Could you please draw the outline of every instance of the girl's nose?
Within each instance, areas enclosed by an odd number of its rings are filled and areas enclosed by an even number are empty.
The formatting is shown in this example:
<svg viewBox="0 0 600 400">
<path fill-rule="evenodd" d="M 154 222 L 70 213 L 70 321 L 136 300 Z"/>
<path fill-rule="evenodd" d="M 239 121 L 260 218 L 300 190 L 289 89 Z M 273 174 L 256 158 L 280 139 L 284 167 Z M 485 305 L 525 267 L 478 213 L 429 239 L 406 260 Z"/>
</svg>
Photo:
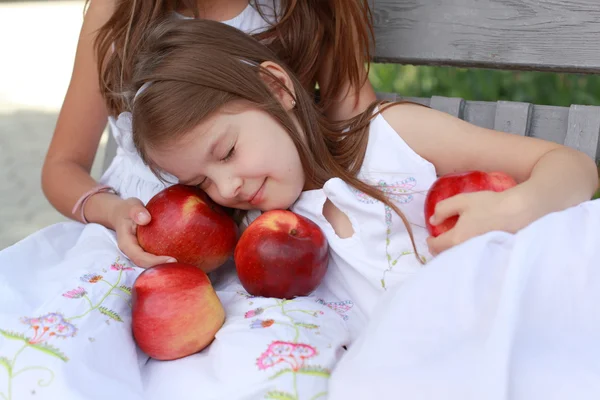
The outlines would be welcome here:
<svg viewBox="0 0 600 400">
<path fill-rule="evenodd" d="M 242 181 L 240 178 L 232 177 L 224 177 L 217 185 L 219 192 L 220 196 L 225 199 L 232 199 L 236 198 L 239 194 L 241 190 L 242 185 Z"/>
</svg>

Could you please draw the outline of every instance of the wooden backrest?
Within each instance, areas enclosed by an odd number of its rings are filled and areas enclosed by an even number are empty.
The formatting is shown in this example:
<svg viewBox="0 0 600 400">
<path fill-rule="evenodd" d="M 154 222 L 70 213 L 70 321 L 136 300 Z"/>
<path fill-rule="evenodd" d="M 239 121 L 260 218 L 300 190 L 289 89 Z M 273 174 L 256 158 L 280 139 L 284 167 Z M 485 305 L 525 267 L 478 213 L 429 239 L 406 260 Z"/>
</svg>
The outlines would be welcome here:
<svg viewBox="0 0 600 400">
<path fill-rule="evenodd" d="M 375 22 L 375 47 L 374 62 L 422 65 L 436 65 L 514 70 L 550 71 L 576 73 L 600 73 L 600 0 L 370 0 Z M 502 101 L 494 102 L 466 101 L 462 99 L 435 96 L 431 98 L 410 99 L 449 113 L 477 125 L 517 134 L 528 135 L 561 143 L 583 151 L 600 162 L 600 107 L 585 105 L 561 107 Z M 111 137 L 107 146 L 104 169 L 108 166 L 117 147 Z M 402 99 L 401 95 L 389 93 L 378 93 L 379 98 Z"/>
<path fill-rule="evenodd" d="M 600 1 L 594 0 L 371 0 L 374 17 L 376 42 L 375 62 L 386 62 L 421 65 L 434 65 L 586 73 L 600 73 Z"/>
<path fill-rule="evenodd" d="M 372 0 L 376 42 L 374 62 L 422 65 L 438 65 L 459 67 L 580 73 L 600 73 L 600 0 L 571 0 L 567 1 L 537 0 Z M 411 99 L 481 126 L 511 133 L 538 137 L 573 147 L 600 161 L 600 107 L 585 105 L 572 105 L 568 107 L 548 106 L 506 101 L 484 102 L 434 96 L 430 98 Z M 378 93 L 378 97 L 392 100 L 405 98 L 392 93 Z"/>
</svg>

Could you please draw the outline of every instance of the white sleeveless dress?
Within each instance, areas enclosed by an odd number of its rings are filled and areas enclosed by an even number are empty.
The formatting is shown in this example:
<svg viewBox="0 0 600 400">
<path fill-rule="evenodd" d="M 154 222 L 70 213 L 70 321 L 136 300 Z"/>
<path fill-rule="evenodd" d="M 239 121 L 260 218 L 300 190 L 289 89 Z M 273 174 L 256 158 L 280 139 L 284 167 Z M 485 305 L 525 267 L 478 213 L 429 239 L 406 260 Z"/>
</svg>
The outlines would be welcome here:
<svg viewBox="0 0 600 400">
<path fill-rule="evenodd" d="M 161 362 L 151 360 L 137 348 L 131 334 L 130 294 L 133 281 L 143 270 L 132 264 L 119 250 L 114 232 L 100 225 L 67 222 L 49 226 L 0 252 L 0 399 L 71 399 L 75 400 L 114 399 L 140 400 L 172 398 L 177 399 L 260 399 L 286 392 L 306 398 L 326 392 L 328 376 L 348 337 L 345 321 L 321 299 L 282 302 L 272 299 L 253 299 L 242 288 L 231 265 L 225 266 L 212 279 L 227 313 L 227 321 L 212 345 L 200 354 L 179 361 Z M 101 179 L 102 183 L 115 187 L 124 198 L 136 197 L 145 202 L 165 187 L 141 161 L 133 146 L 129 116 L 125 113 L 118 118 L 109 118 L 110 127 L 118 145 L 116 157 Z M 238 17 L 224 22 L 248 33 L 264 29 L 268 24 L 250 3 Z M 266 6 L 274 2 L 264 0 Z"/>
<path fill-rule="evenodd" d="M 0 252 L 0 399 L 184 399 L 369 399 L 376 398 L 463 399 L 600 398 L 600 312 L 600 204 L 597 200 L 543 218 L 516 235 L 494 232 L 478 237 L 431 260 L 426 250 L 422 211 L 424 195 L 435 178 L 435 168 L 408 147 L 381 115 L 371 123 L 366 159 L 360 174 L 368 182 L 379 186 L 396 202 L 412 224 L 420 253 L 430 262 L 424 267 L 417 262 L 401 220 L 389 209 L 334 177 L 321 189 L 303 193 L 292 209 L 320 224 L 331 245 L 331 265 L 322 285 L 310 296 L 289 301 L 251 297 L 242 289 L 231 265 L 222 267 L 212 278 L 228 318 L 208 349 L 183 359 L 163 363 L 149 359 L 136 347 L 131 334 L 130 290 L 140 271 L 118 249 L 114 232 L 96 224 L 64 223 L 53 225 Z M 120 149 L 101 181 L 117 188 L 124 197 L 139 197 L 144 203 L 164 187 L 140 160 L 133 147 L 127 115 L 109 120 Z M 351 220 L 355 235 L 346 239 L 339 239 L 320 211 L 328 198 Z M 238 18 L 227 22 L 247 30 L 260 29 L 257 11 L 248 7 Z"/>
</svg>

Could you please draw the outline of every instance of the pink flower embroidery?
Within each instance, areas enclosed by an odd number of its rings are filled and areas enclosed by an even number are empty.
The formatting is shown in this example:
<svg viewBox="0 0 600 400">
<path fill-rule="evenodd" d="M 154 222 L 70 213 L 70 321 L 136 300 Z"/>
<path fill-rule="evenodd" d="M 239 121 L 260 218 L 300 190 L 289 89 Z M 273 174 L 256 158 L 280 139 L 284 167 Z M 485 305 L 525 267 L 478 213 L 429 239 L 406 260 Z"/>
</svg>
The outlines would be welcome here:
<svg viewBox="0 0 600 400">
<path fill-rule="evenodd" d="M 248 311 L 245 314 L 245 318 L 251 318 L 261 314 L 265 311 L 264 310 L 263 308 L 256 308 L 256 309 Z"/>
<path fill-rule="evenodd" d="M 87 294 L 86 290 L 81 287 L 77 288 L 69 291 L 63 294 L 62 296 L 72 299 L 76 299 L 81 298 Z"/>
<path fill-rule="evenodd" d="M 110 268 L 111 270 L 120 271 L 133 271 L 134 269 L 134 268 L 124 263 L 120 263 L 116 262 L 112 264 Z"/>
<path fill-rule="evenodd" d="M 102 277 L 104 276 L 93 273 L 88 273 L 90 274 L 86 274 L 80 277 L 80 279 L 82 282 L 91 283 L 96 283 L 104 278 Z"/>
<path fill-rule="evenodd" d="M 34 337 L 29 342 L 30 344 L 34 344 L 42 342 L 53 336 L 65 338 L 74 336 L 78 329 L 72 324 L 66 321 L 60 313 L 50 313 L 43 316 L 35 318 L 27 318 L 25 317 L 21 318 L 21 322 L 31 327 L 34 331 Z"/>
<path fill-rule="evenodd" d="M 278 341 L 275 341 L 270 344 L 268 348 L 257 360 L 257 365 L 260 370 L 264 370 L 274 366 L 280 363 L 287 363 L 293 371 L 299 371 L 304 365 L 304 361 L 309 358 L 313 357 L 317 354 L 317 350 L 313 347 L 307 344 Z"/>
</svg>

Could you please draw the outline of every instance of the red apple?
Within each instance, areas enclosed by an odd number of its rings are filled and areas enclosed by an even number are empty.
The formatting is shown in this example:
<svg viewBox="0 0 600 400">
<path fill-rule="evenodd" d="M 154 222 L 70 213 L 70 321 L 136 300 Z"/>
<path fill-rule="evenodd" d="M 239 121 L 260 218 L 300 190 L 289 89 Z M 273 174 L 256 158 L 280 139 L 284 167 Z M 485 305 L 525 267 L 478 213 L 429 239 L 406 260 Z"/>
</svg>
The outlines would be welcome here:
<svg viewBox="0 0 600 400">
<path fill-rule="evenodd" d="M 151 357 L 158 360 L 171 360 L 184 357 L 200 351 L 210 344 L 225 321 L 225 311 L 205 272 L 192 265 L 179 263 L 167 263 L 152 267 L 142 272 L 135 281 L 132 290 L 132 329 L 134 338 L 141 350 Z"/>
<path fill-rule="evenodd" d="M 287 299 L 310 294 L 320 284 L 327 270 L 329 256 L 327 240 L 318 225 L 306 218 L 287 210 L 273 210 L 264 213 L 251 223 L 242 234 L 234 252 L 234 258 L 239 278 L 243 286 L 250 295 Z"/>
<path fill-rule="evenodd" d="M 158 193 L 147 203 L 146 207 L 151 216 L 151 222 L 146 225 L 140 225 L 137 229 L 137 238 L 140 245 L 146 252 L 157 255 L 174 257 L 178 262 L 194 265 L 209 273 L 222 265 L 233 255 L 238 235 L 238 228 L 233 219 L 226 213 L 222 207 L 212 201 L 204 191 L 194 187 L 178 184 L 167 188 Z"/>
<path fill-rule="evenodd" d="M 432 225 L 429 221 L 430 217 L 434 214 L 437 203 L 445 199 L 461 193 L 465 193 L 481 191 L 489 191 L 500 192 L 513 187 L 517 184 L 515 180 L 507 174 L 502 172 L 494 172 L 488 173 L 480 171 L 468 171 L 470 172 L 447 174 L 442 176 L 436 180 L 429 190 L 425 200 L 425 216 L 426 226 L 430 234 L 435 237 L 451 229 L 457 222 L 458 216 L 449 217 L 439 225 Z"/>
</svg>

